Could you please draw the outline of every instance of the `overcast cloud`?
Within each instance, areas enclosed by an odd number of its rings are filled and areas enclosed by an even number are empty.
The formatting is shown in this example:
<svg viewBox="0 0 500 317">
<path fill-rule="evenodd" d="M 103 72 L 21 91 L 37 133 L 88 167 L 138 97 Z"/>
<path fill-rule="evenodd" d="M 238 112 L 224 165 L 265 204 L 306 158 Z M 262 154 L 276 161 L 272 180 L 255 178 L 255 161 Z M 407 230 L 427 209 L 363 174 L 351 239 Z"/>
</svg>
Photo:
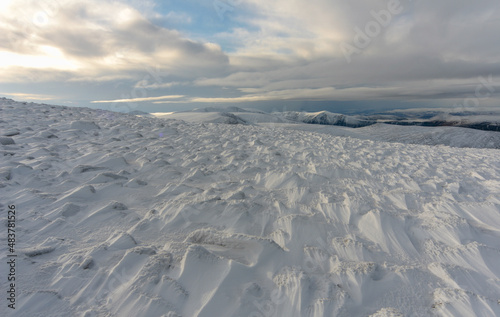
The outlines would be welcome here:
<svg viewBox="0 0 500 317">
<path fill-rule="evenodd" d="M 218 104 L 247 106 L 256 103 L 286 104 L 292 102 L 322 102 L 357 101 L 369 107 L 384 101 L 397 105 L 454 106 L 465 103 L 469 106 L 498 106 L 500 87 L 500 43 L 497 39 L 500 28 L 500 2 L 493 0 L 468 1 L 380 0 L 359 1 L 319 0 L 308 1 L 290 0 L 143 1 L 11 0 L 0 3 L 0 95 L 17 99 L 109 108 L 113 106 L 118 110 L 136 110 L 169 111 Z"/>
</svg>

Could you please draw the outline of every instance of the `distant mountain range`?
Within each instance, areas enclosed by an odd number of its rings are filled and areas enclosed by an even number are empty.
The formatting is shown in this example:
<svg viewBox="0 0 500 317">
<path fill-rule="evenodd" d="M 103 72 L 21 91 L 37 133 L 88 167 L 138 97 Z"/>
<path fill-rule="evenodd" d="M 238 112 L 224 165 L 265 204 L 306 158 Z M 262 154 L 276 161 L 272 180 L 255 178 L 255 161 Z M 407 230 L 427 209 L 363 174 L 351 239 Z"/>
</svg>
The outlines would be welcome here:
<svg viewBox="0 0 500 317">
<path fill-rule="evenodd" d="M 355 128 L 359 128 L 381 123 L 394 125 L 438 127 L 443 126 L 448 126 L 468 128 L 486 131 L 500 131 L 500 112 L 489 111 L 489 112 L 472 111 L 456 112 L 434 111 L 424 110 L 420 111 L 417 109 L 410 111 L 393 111 L 369 115 L 348 115 L 322 111 L 313 113 L 305 112 L 293 111 L 266 113 L 258 110 L 238 108 L 239 107 L 209 107 L 188 111 L 188 113 L 218 113 L 222 116 L 231 118 L 230 123 L 236 124 L 255 123 L 255 121 L 282 122 L 294 123 L 293 122 L 312 124 L 340 126 Z"/>
</svg>

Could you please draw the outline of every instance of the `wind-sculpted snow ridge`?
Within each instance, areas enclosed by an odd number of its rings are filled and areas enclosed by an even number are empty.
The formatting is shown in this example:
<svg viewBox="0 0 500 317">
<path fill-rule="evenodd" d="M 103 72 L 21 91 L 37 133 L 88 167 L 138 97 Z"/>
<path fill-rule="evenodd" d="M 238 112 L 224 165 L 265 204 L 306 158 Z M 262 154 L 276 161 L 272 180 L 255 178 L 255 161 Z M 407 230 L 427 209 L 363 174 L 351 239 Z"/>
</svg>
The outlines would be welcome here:
<svg viewBox="0 0 500 317">
<path fill-rule="evenodd" d="M 0 145 L 0 208 L 2 223 L 6 224 L 7 205 L 16 204 L 17 310 L 8 309 L 4 298 L 0 307 L 1 316 L 339 316 L 500 316 L 500 151 L 492 149 L 470 149 L 377 142 L 304 131 L 246 125 L 205 124 L 134 116 L 104 111 L 3 101 L 0 107 L 0 134 L 14 140 Z M 2 263 L 6 262 L 7 246 L 5 225 L 0 245 Z M 1 265 L 2 292 L 6 292 L 6 264 Z"/>
</svg>

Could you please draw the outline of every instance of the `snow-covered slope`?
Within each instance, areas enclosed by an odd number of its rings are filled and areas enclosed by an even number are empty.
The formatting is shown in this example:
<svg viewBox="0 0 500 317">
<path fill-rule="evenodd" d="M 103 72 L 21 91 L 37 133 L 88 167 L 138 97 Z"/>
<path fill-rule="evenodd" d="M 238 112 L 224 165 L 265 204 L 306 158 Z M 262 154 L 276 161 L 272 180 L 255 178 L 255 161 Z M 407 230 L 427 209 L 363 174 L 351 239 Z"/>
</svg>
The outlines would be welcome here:
<svg viewBox="0 0 500 317">
<path fill-rule="evenodd" d="M 444 145 L 453 147 L 468 148 L 483 148 L 500 149 L 500 132 L 484 131 L 473 129 L 457 127 L 435 127 L 405 126 L 391 125 L 378 123 L 373 125 L 356 129 L 350 128 L 332 126 L 316 125 L 286 124 L 272 124 L 276 128 L 281 128 L 322 133 L 334 136 L 343 136 L 366 140 L 412 144 L 435 145 Z"/>
<path fill-rule="evenodd" d="M 255 109 L 240 108 L 238 107 L 233 106 L 230 106 L 226 107 L 211 107 L 197 108 L 186 112 L 225 112 L 252 113 L 261 113 L 261 114 L 265 113 L 265 112 Z"/>
<path fill-rule="evenodd" d="M 129 115 L 133 115 L 149 117 L 153 117 L 155 115 L 150 114 L 150 113 L 138 110 L 136 110 L 128 112 Z"/>
<path fill-rule="evenodd" d="M 155 113 L 154 115 L 159 118 L 166 119 L 171 119 L 182 120 L 187 122 L 200 123 L 213 123 L 236 124 L 245 124 L 247 123 L 244 119 L 237 115 L 233 113 L 225 112 L 176 112 L 174 113 Z"/>
<path fill-rule="evenodd" d="M 212 118 L 217 118 L 231 114 L 238 117 L 243 121 L 257 124 L 270 122 L 281 123 L 301 123 L 339 126 L 356 127 L 362 127 L 374 124 L 376 121 L 365 120 L 357 116 L 350 116 L 323 111 L 314 113 L 292 111 L 267 113 L 256 110 L 248 110 L 236 107 L 227 107 L 223 108 L 213 107 L 207 107 L 184 112 L 168 113 L 164 115 L 160 113 L 155 114 L 157 117 L 178 119 L 193 122 L 201 122 L 222 123 L 224 122 L 214 122 Z"/>
<path fill-rule="evenodd" d="M 276 123 L 290 123 L 295 121 L 288 120 L 279 115 L 261 112 L 261 111 L 250 109 L 246 109 L 235 107 L 208 107 L 206 108 L 201 108 L 188 111 L 179 112 L 157 113 L 153 113 L 154 116 L 165 119 L 173 119 L 196 123 L 217 123 L 240 124 L 252 124 L 267 123 L 271 122 Z"/>
<path fill-rule="evenodd" d="M 371 125 L 376 122 L 372 120 L 366 120 L 361 118 L 357 116 L 351 116 L 323 111 L 314 113 L 302 112 L 289 111 L 287 112 L 278 112 L 273 114 L 279 117 L 282 117 L 288 120 L 298 122 L 312 124 L 343 126 L 350 127 L 354 128 L 367 126 Z"/>
<path fill-rule="evenodd" d="M 87 109 L 4 102 L 0 107 L 0 187 L 2 227 L 0 238 L 0 287 L 6 295 L 7 253 L 6 217 L 9 205 L 16 205 L 17 303 L 13 312 L 2 297 L 0 316 L 410 316 L 500 316 L 500 150 L 470 149 L 377 142 L 311 132 L 262 126 L 197 123 L 141 117 Z"/>
</svg>

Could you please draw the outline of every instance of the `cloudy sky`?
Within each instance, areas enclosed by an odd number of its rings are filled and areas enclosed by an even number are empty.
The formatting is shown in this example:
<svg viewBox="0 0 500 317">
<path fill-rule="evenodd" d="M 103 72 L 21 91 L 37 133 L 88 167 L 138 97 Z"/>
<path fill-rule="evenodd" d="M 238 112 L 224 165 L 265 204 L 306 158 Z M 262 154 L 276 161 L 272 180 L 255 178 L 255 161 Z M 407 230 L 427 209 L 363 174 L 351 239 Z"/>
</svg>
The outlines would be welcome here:
<svg viewBox="0 0 500 317">
<path fill-rule="evenodd" d="M 500 0 L 467 0 L 374 0 L 356 1 L 334 0 L 124 0 L 120 1 L 96 0 L 0 0 L 0 96 L 21 100 L 65 105 L 86 106 L 122 111 L 138 110 L 167 112 L 215 105 L 291 109 L 316 110 L 330 107 L 376 109 L 412 107 L 500 107 Z"/>
</svg>

